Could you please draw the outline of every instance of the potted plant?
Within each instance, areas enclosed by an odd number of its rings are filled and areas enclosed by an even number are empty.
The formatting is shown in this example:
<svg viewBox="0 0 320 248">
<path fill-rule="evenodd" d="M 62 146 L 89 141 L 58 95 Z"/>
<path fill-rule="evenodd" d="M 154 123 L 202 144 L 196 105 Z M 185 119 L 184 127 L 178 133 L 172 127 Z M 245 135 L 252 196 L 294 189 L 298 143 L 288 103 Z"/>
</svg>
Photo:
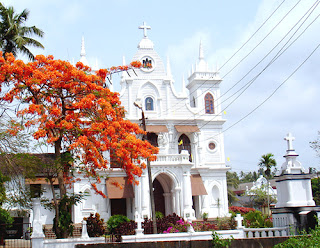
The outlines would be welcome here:
<svg viewBox="0 0 320 248">
<path fill-rule="evenodd" d="M 202 219 L 205 221 L 207 221 L 208 217 L 208 213 L 206 212 L 205 211 L 202 215 Z"/>
</svg>

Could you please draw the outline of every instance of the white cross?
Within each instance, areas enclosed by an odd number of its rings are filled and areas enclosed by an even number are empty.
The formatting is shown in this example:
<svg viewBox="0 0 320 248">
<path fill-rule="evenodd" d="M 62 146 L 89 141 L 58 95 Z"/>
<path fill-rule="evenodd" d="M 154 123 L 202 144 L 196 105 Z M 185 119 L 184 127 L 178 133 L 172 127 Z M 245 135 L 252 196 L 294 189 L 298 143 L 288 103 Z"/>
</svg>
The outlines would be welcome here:
<svg viewBox="0 0 320 248">
<path fill-rule="evenodd" d="M 143 29 L 144 35 L 144 37 L 147 37 L 147 29 L 149 29 L 150 31 L 151 27 L 149 25 L 148 27 L 144 21 L 142 26 L 139 26 L 139 29 Z"/>
<path fill-rule="evenodd" d="M 237 223 L 237 229 L 243 228 L 242 222 L 244 218 L 240 215 L 242 214 L 237 214 L 235 218 L 235 219 Z"/>
<path fill-rule="evenodd" d="M 293 137 L 291 133 L 288 133 L 286 137 L 283 139 L 287 141 L 288 146 L 288 150 L 295 150 L 293 148 L 293 144 L 292 143 L 294 139 L 295 141 L 295 137 Z"/>
</svg>

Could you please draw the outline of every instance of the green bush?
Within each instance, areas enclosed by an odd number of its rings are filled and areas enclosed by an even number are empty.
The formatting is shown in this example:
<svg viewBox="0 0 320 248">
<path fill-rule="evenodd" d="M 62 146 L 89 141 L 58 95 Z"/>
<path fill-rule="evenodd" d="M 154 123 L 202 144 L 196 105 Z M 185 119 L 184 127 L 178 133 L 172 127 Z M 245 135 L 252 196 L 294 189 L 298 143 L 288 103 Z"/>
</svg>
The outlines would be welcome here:
<svg viewBox="0 0 320 248">
<path fill-rule="evenodd" d="M 164 216 L 162 212 L 158 211 L 156 211 L 155 215 L 156 213 L 156 219 L 162 219 Z"/>
<path fill-rule="evenodd" d="M 245 226 L 248 228 L 266 228 L 271 227 L 273 226 L 271 217 L 264 215 L 259 211 L 255 211 L 253 212 L 248 212 L 244 217 Z"/>
<path fill-rule="evenodd" d="M 130 222 L 130 219 L 123 215 L 112 215 L 107 222 L 107 226 L 108 232 L 109 234 L 113 234 L 115 233 L 115 229 L 120 226 L 120 224 L 124 223 L 125 222 Z"/>
<path fill-rule="evenodd" d="M 320 243 L 320 229 L 318 225 L 314 230 L 310 230 L 310 235 L 306 234 L 308 233 L 303 233 L 303 235 L 299 236 L 294 236 L 289 238 L 289 239 L 282 243 L 276 245 L 275 248 L 296 248 L 303 247 L 314 248 L 318 248 Z"/>
<path fill-rule="evenodd" d="M 2 224 L 12 224 L 14 220 L 10 215 L 10 213 L 4 209 L 0 208 L 0 239 L 5 233 L 6 227 L 7 226 Z"/>
<path fill-rule="evenodd" d="M 212 242 L 213 248 L 220 248 L 227 247 L 232 243 L 233 239 L 233 237 L 231 236 L 232 238 L 230 239 L 223 239 L 219 234 L 214 231 L 212 233 Z"/>
<path fill-rule="evenodd" d="M 10 213 L 4 209 L 0 208 L 0 224 L 12 224 L 14 220 L 13 219 L 10 215 Z"/>
<path fill-rule="evenodd" d="M 84 218 L 85 221 L 87 221 L 87 231 L 89 236 L 92 237 L 99 237 L 105 234 L 104 219 L 100 219 L 100 215 L 97 213 L 96 212 L 95 216 L 91 213 L 89 217 L 88 218 Z"/>
</svg>

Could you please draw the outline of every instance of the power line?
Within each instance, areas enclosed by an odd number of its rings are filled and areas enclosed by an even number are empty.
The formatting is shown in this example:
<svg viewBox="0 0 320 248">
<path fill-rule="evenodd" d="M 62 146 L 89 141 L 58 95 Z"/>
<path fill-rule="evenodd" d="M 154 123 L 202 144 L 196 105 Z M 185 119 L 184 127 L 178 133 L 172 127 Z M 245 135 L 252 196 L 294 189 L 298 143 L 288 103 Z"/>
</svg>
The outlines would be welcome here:
<svg viewBox="0 0 320 248">
<path fill-rule="evenodd" d="M 214 137 L 215 137 L 227 131 L 236 125 L 249 116 L 259 108 L 273 96 L 280 88 L 282 86 L 301 68 L 307 61 L 316 51 L 320 46 L 320 42 L 308 56 L 293 72 L 277 87 L 267 98 L 251 111 L 246 115 L 236 122 L 223 131 L 217 135 L 213 136 Z M 208 138 L 203 140 L 204 141 L 211 139 L 212 137 Z"/>
<path fill-rule="evenodd" d="M 258 32 L 267 22 L 281 6 L 285 1 L 286 0 L 283 0 L 278 6 L 261 25 L 250 37 L 234 54 L 218 69 L 222 69 L 236 54 L 251 40 Z"/>
<path fill-rule="evenodd" d="M 296 42 L 298 38 L 300 38 L 303 33 L 314 23 L 314 21 L 318 19 L 319 15 L 304 29 L 294 41 L 292 41 L 290 45 L 284 49 L 284 48 L 294 36 L 310 16 L 318 5 L 320 1 L 316 1 L 309 9 L 287 33 L 262 59 L 247 73 L 235 84 L 237 84 L 241 81 L 255 68 L 282 42 L 287 36 L 299 23 L 307 14 L 310 10 L 312 10 L 306 18 L 289 39 L 282 47 L 278 52 L 264 68 L 264 69 L 253 78 L 247 83 L 229 97 L 223 101 L 218 105 L 216 107 L 220 106 L 221 104 L 235 95 L 241 91 L 241 93 L 229 104 L 218 114 L 212 117 L 210 121 L 214 119 L 224 111 L 240 97 L 256 80 L 263 72 L 281 56 L 292 44 Z M 226 94 L 222 94 L 217 100 L 218 100 L 224 96 Z M 208 123 L 201 126 L 202 127 L 208 124 Z"/>
<path fill-rule="evenodd" d="M 276 12 L 281 6 L 285 1 L 286 0 L 282 1 L 266 20 L 264 21 L 254 33 L 231 57 L 231 58 L 227 59 L 229 60 L 225 62 L 221 68 L 229 62 L 244 46 L 250 41 L 267 22 Z M 195 92 L 195 91 L 201 87 L 213 77 L 210 77 L 210 78 L 206 80 L 194 90 L 188 94 L 190 95 Z M 181 100 L 171 107 L 171 111 L 174 111 L 178 109 L 172 109 L 174 108 L 183 101 L 186 99 L 182 99 L 184 100 Z M 168 110 L 167 110 L 162 114 L 167 114 L 168 112 Z M 297 1 L 299 2 L 292 8 L 296 8 L 295 7 L 301 0 Z M 288 13 L 292 11 L 292 9 L 286 14 L 287 16 L 288 14 Z M 238 65 L 241 63 L 239 62 L 237 65 Z M 285 18 L 284 16 L 283 20 Z M 263 41 L 259 42 L 262 43 L 262 42 Z M 198 98 L 197 96 L 196 100 Z M 244 60 L 243 58 L 242 61 Z"/>
</svg>

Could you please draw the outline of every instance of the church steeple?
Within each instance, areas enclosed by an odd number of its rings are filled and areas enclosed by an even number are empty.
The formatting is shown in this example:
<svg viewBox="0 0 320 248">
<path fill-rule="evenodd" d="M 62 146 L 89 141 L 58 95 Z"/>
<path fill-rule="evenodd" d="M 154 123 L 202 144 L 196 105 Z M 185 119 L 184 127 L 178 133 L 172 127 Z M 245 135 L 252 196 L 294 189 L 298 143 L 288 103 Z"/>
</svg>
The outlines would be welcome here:
<svg viewBox="0 0 320 248">
<path fill-rule="evenodd" d="M 200 61 L 204 59 L 204 54 L 203 49 L 202 42 L 200 39 L 199 52 L 199 61 Z"/>
<path fill-rule="evenodd" d="M 86 53 L 85 48 L 84 37 L 82 36 L 81 46 L 80 59 L 80 63 L 81 61 L 84 65 L 89 66 L 88 62 L 86 58 Z"/>
<path fill-rule="evenodd" d="M 200 41 L 199 50 L 199 61 L 197 65 L 196 66 L 196 71 L 198 71 L 203 72 L 208 70 L 206 61 L 204 59 L 204 55 L 202 41 Z"/>
</svg>

